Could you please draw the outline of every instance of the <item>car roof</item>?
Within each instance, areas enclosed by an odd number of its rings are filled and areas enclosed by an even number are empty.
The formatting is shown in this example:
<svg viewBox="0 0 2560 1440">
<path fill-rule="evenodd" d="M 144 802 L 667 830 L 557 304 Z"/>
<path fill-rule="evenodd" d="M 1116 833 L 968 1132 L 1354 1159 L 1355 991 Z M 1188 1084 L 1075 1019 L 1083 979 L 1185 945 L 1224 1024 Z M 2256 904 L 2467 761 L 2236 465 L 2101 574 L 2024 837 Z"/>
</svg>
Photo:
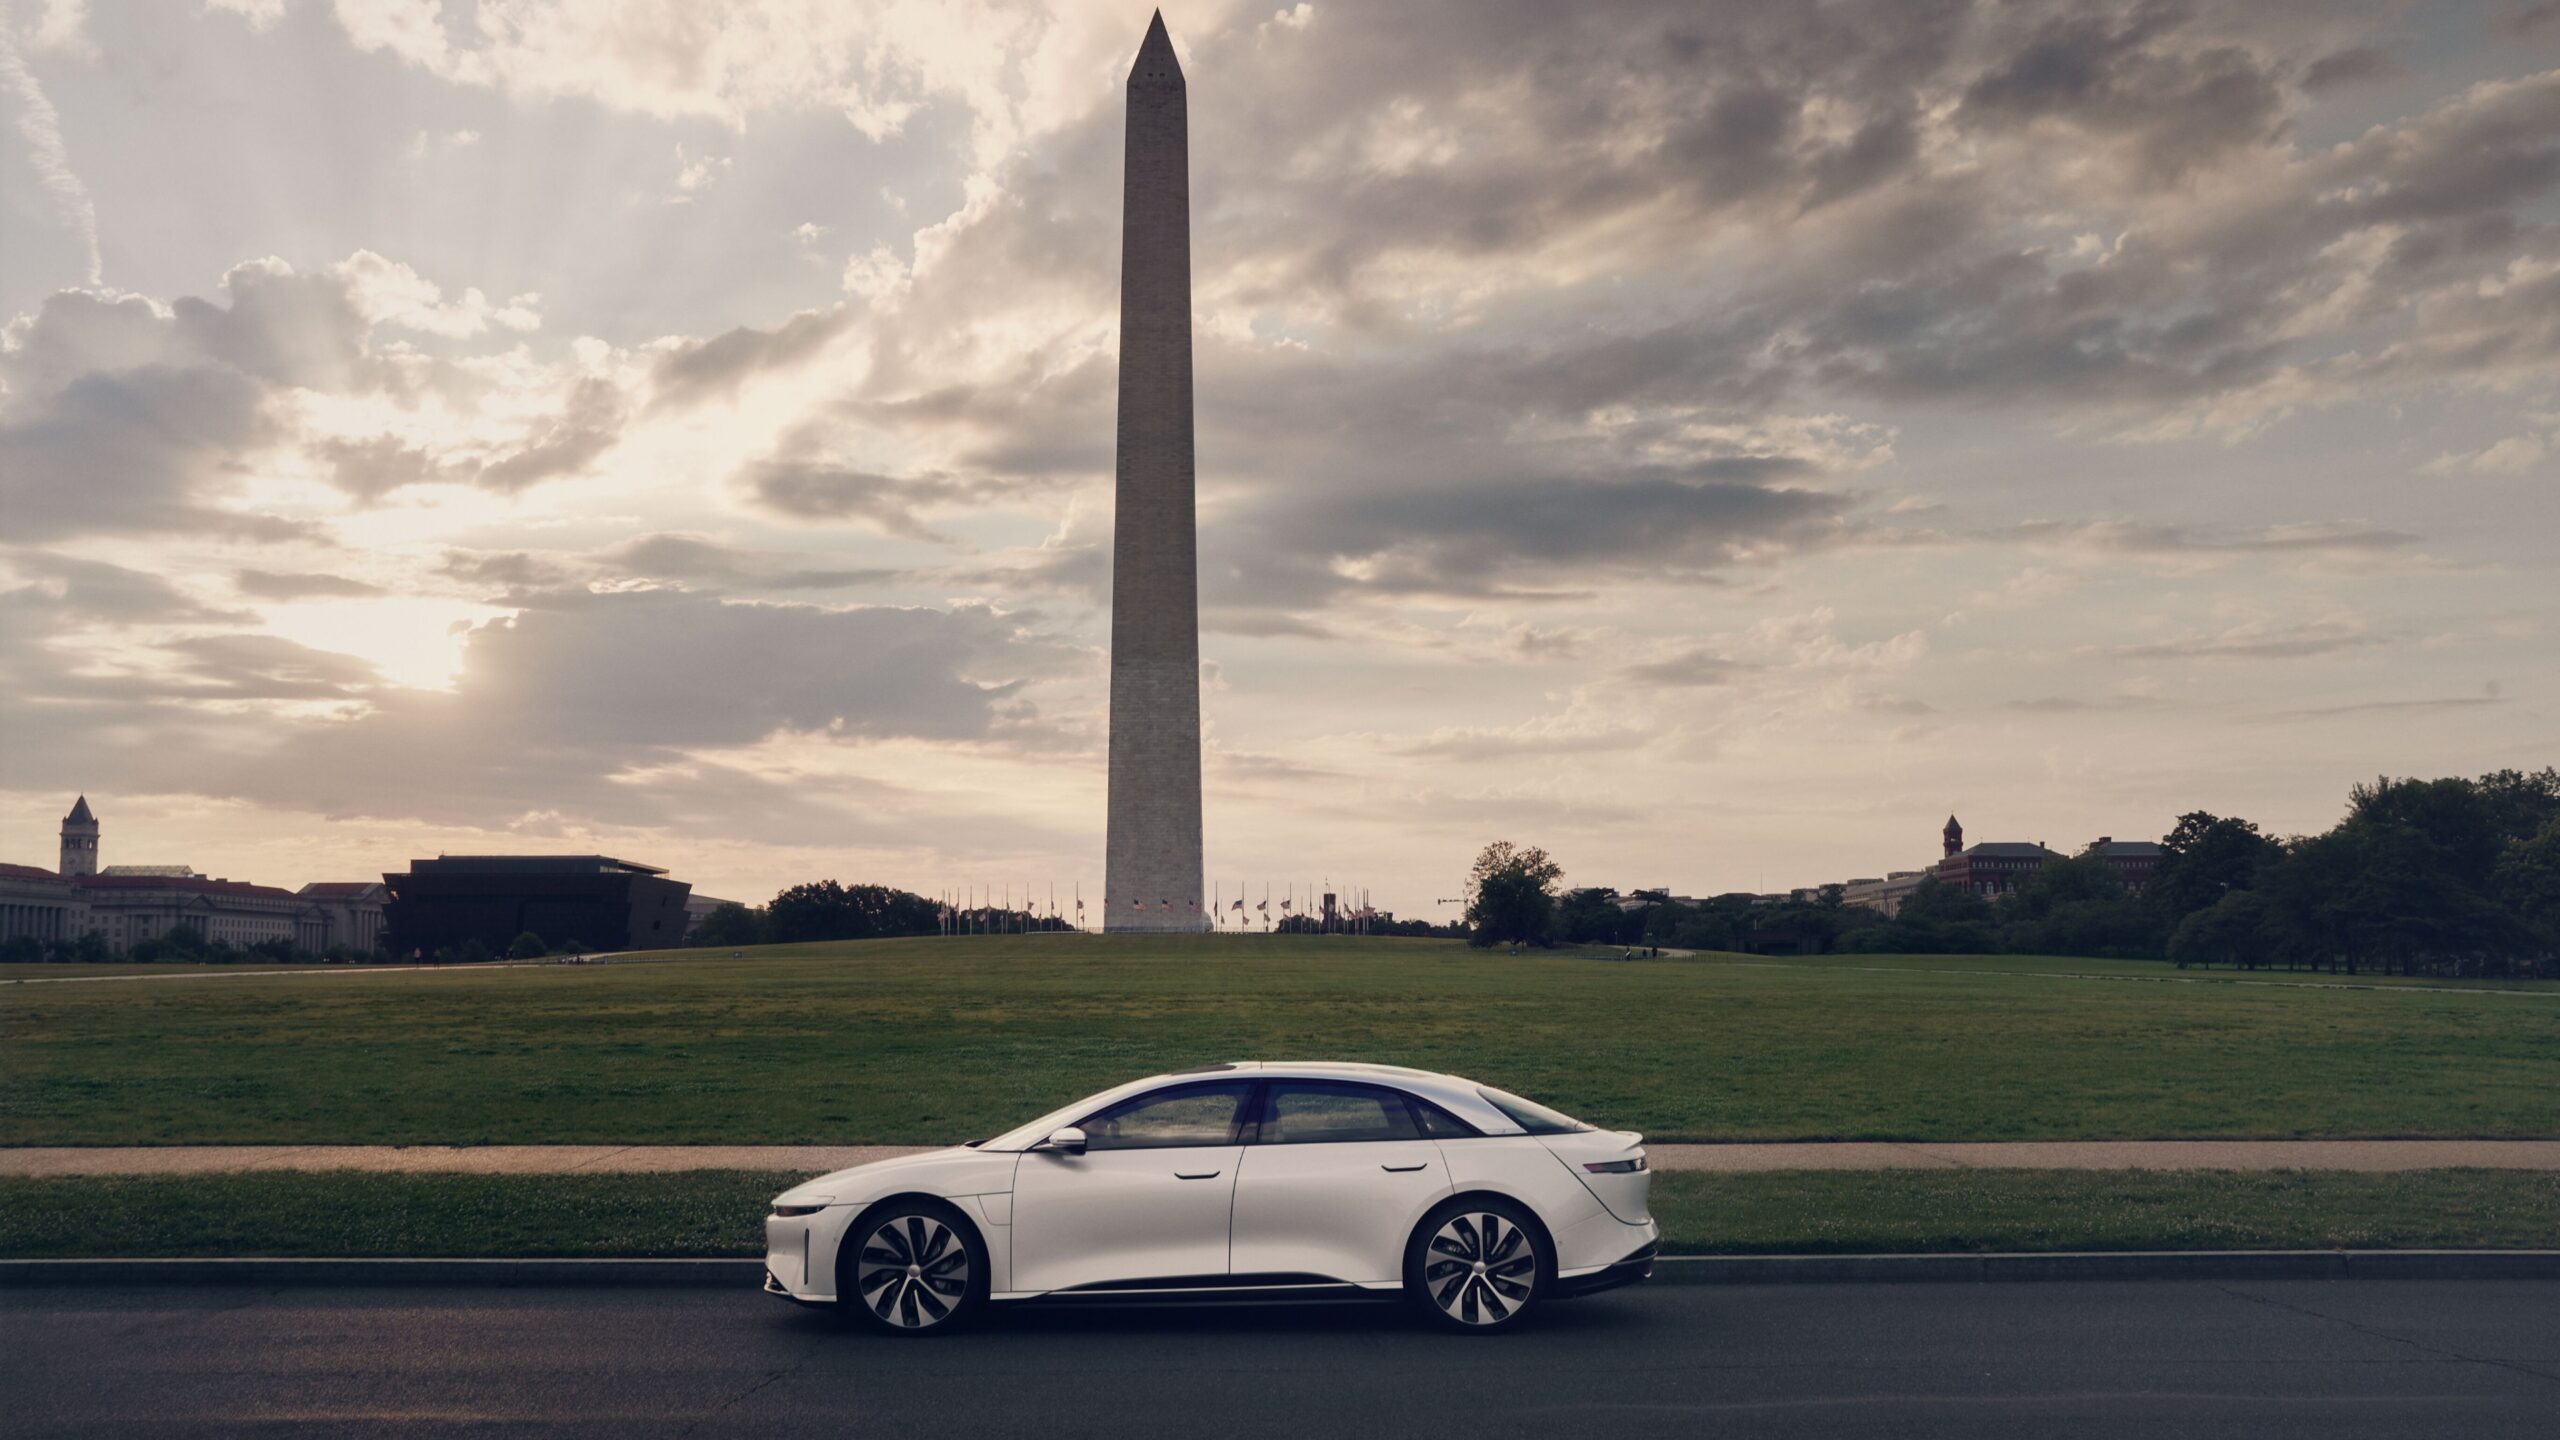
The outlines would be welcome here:
<svg viewBox="0 0 2560 1440">
<path fill-rule="evenodd" d="M 1438 1104 L 1489 1135 L 1514 1135 L 1526 1133 L 1513 1119 L 1481 1096 L 1479 1082 L 1463 1077 L 1409 1067 L 1364 1062 L 1327 1060 L 1301 1061 L 1241 1060 L 1196 1066 L 1134 1080 L 1092 1096 L 984 1143 L 990 1149 L 1021 1149 L 1034 1141 L 1053 1124 L 1062 1124 L 1076 1114 L 1166 1086 L 1206 1082 L 1223 1075 L 1251 1076 L 1262 1079 L 1333 1079 L 1390 1085 Z"/>
<path fill-rule="evenodd" d="M 1228 1062 L 1230 1070 L 1256 1072 L 1263 1078 L 1340 1079 L 1389 1084 L 1410 1091 L 1454 1111 L 1489 1133 L 1516 1133 L 1515 1123 L 1481 1097 L 1479 1082 L 1460 1076 L 1410 1067 L 1368 1062 L 1329 1060 L 1287 1061 L 1264 1060 Z"/>
</svg>

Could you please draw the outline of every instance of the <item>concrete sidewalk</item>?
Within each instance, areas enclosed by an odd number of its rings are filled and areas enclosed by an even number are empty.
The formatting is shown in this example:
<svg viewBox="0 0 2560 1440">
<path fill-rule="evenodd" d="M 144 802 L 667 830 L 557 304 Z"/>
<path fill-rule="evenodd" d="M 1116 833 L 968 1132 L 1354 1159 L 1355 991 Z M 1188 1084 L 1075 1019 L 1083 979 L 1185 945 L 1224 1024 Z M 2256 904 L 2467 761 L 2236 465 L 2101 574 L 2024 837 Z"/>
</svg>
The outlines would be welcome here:
<svg viewBox="0 0 2560 1440">
<path fill-rule="evenodd" d="M 2222 1141 L 1653 1144 L 1647 1148 L 1657 1170 L 1732 1173 L 1808 1169 L 1831 1170 L 2013 1168 L 2072 1170 L 2314 1170 L 2376 1172 L 2461 1167 L 2560 1171 L 2560 1140 L 2333 1140 L 2329 1141 Z M 917 1152 L 924 1147 L 844 1146 L 405 1146 L 20 1147 L 0 1149 L 0 1176 L 212 1174 L 265 1170 L 351 1170 L 388 1173 L 556 1174 L 734 1169 L 813 1174 Z"/>
</svg>

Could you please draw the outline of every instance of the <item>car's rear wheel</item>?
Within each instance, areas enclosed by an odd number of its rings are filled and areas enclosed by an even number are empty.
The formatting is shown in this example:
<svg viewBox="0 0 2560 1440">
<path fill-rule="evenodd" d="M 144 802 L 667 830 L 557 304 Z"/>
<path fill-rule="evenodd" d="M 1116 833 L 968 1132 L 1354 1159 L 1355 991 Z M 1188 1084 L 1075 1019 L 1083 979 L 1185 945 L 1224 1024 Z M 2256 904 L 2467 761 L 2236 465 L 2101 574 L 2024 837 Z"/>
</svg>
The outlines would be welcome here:
<svg viewBox="0 0 2560 1440">
<path fill-rule="evenodd" d="M 1551 1286 L 1554 1266 L 1543 1232 L 1523 1206 L 1499 1197 L 1464 1197 L 1437 1208 L 1420 1223 L 1408 1245 L 1405 1273 L 1406 1293 L 1431 1320 L 1445 1328 L 1480 1334 L 1517 1328 Z"/>
<path fill-rule="evenodd" d="M 988 1264 L 984 1243 L 967 1219 L 947 1205 L 922 1199 L 886 1202 L 856 1219 L 839 1257 L 839 1304 L 845 1313 L 877 1329 L 906 1337 L 944 1333 L 962 1328 L 982 1309 L 988 1290 Z"/>
</svg>

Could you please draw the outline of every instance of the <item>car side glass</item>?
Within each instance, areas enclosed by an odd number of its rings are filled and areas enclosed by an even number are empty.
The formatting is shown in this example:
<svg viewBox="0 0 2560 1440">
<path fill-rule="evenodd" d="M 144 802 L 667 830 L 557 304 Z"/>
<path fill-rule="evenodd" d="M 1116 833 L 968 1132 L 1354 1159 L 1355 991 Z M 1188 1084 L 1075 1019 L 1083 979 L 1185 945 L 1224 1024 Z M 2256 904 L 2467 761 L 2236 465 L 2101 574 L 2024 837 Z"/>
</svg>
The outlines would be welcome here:
<svg viewBox="0 0 2560 1440">
<path fill-rule="evenodd" d="M 1408 1093 L 1405 1098 L 1413 1113 L 1417 1127 L 1424 1137 L 1436 1140 L 1463 1138 L 1480 1138 L 1482 1132 L 1460 1120 L 1435 1103 Z"/>
<path fill-rule="evenodd" d="M 1113 1105 L 1081 1122 L 1087 1136 L 1087 1151 L 1214 1146 L 1234 1143 L 1237 1113 L 1253 1087 L 1243 1084 L 1188 1087 L 1152 1092 Z"/>
<path fill-rule="evenodd" d="M 1367 1085 L 1323 1081 L 1293 1082 L 1271 1082 L 1266 1092 L 1260 1139 L 1265 1144 L 1320 1143 L 1377 1143 L 1424 1138 L 1401 1092 Z"/>
</svg>

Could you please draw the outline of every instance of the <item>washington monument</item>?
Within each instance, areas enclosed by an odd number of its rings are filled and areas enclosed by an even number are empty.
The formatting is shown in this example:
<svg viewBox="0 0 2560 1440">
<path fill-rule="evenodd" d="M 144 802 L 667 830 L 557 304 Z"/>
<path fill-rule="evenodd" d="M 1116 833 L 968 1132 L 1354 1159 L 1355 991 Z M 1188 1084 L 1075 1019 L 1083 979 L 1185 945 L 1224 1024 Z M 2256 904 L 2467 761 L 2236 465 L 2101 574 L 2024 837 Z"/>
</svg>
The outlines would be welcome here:
<svg viewBox="0 0 2560 1440">
<path fill-rule="evenodd" d="M 1112 615 L 1109 757 L 1104 928 L 1107 932 L 1190 932 L 1207 928 L 1203 864 L 1186 108 L 1184 79 L 1159 12 L 1151 21 L 1127 85 Z"/>
</svg>

